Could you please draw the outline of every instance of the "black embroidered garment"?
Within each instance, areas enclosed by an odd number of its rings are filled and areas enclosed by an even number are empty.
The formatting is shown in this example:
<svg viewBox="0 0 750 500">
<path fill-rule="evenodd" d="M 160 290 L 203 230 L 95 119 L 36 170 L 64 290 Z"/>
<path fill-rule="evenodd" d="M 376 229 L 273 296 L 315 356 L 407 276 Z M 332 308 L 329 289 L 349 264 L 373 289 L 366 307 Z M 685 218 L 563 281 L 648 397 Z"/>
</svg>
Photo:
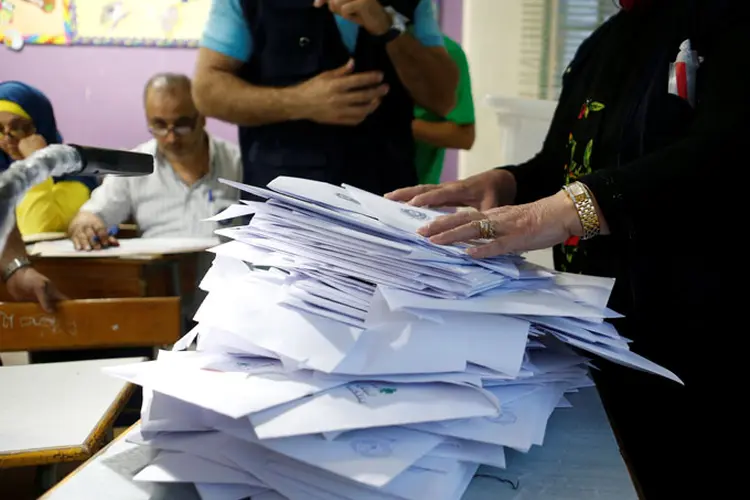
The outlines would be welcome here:
<svg viewBox="0 0 750 500">
<path fill-rule="evenodd" d="M 648 11 L 620 12 L 585 42 L 563 77 L 563 92 L 541 152 L 527 163 L 507 168 L 515 175 L 518 186 L 516 203 L 531 202 L 554 194 L 566 183 L 579 179 L 592 190 L 612 233 L 586 241 L 570 240 L 554 250 L 557 269 L 617 278 L 610 306 L 627 317 L 614 322 L 622 334 L 634 340 L 634 350 L 674 371 L 687 383 L 684 387 L 608 364 L 594 374 L 609 414 L 647 498 L 682 498 L 680 487 L 692 492 L 701 485 L 685 480 L 684 472 L 695 465 L 694 447 L 709 439 L 713 446 L 722 439 L 719 422 L 705 423 L 706 414 L 695 406 L 726 381 L 729 359 L 736 355 L 714 338 L 729 328 L 730 278 L 738 271 L 717 258 L 716 248 L 728 253 L 735 245 L 727 241 L 742 225 L 737 223 L 739 197 L 732 197 L 745 176 L 750 112 L 750 86 L 746 77 L 750 56 L 750 19 L 747 2 L 714 0 L 655 0 Z M 704 60 L 697 74 L 697 103 L 695 108 L 668 91 L 669 68 L 686 38 Z"/>
</svg>

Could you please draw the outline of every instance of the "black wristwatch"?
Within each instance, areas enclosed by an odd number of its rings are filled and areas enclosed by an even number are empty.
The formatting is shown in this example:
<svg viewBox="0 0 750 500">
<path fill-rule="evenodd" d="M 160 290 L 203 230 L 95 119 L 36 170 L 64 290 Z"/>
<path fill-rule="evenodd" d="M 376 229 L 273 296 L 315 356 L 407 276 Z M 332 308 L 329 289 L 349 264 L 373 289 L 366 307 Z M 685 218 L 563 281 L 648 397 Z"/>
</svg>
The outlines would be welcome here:
<svg viewBox="0 0 750 500">
<path fill-rule="evenodd" d="M 2 269 L 2 274 L 0 277 L 3 282 L 7 282 L 16 272 L 24 268 L 32 266 L 29 259 L 25 257 L 21 257 L 19 258 L 15 258 Z"/>
<path fill-rule="evenodd" d="M 383 44 L 386 44 L 394 40 L 403 34 L 407 29 L 408 18 L 399 13 L 391 7 L 386 7 L 385 10 L 390 16 L 392 21 L 389 30 L 385 33 L 374 37 Z"/>
</svg>

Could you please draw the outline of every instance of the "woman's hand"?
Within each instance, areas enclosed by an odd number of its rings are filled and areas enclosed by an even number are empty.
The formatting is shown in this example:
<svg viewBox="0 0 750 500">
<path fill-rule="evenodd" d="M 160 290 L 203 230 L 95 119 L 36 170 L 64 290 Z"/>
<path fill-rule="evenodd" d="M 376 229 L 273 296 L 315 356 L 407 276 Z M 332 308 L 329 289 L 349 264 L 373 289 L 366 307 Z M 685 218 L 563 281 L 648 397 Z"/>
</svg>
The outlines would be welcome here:
<svg viewBox="0 0 750 500">
<path fill-rule="evenodd" d="M 495 207 L 513 203 L 516 193 L 516 184 L 514 176 L 508 171 L 501 169 L 495 169 L 475 175 L 463 180 L 444 183 L 437 185 L 420 185 L 396 190 L 384 196 L 391 200 L 405 202 L 413 206 L 434 207 L 458 207 L 465 206 L 472 207 L 478 210 L 488 210 Z"/>
<path fill-rule="evenodd" d="M 505 254 L 543 249 L 562 243 L 571 236 L 582 236 L 583 229 L 575 206 L 567 193 L 561 191 L 554 195 L 529 204 L 513 206 L 506 206 L 480 212 L 476 211 L 464 211 L 438 218 L 417 232 L 422 235 L 430 238 L 431 242 L 441 245 L 477 240 L 481 238 L 481 221 L 485 219 L 489 220 L 489 230 L 495 234 L 487 243 L 468 249 L 467 253 L 474 258 L 487 258 Z"/>
<path fill-rule="evenodd" d="M 37 151 L 44 148 L 48 145 L 44 138 L 38 134 L 33 134 L 29 136 L 22 139 L 18 142 L 18 149 L 21 154 L 24 158 L 28 158 L 32 154 Z"/>
</svg>

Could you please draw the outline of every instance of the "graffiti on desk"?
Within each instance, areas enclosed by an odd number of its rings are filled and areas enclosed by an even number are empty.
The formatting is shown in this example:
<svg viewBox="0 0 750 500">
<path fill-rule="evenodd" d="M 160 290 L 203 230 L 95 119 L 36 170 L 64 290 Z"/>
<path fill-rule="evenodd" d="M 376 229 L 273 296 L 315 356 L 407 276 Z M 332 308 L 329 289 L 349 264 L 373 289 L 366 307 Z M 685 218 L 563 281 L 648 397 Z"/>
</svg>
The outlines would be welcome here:
<svg viewBox="0 0 750 500">
<path fill-rule="evenodd" d="M 4 312 L 0 310 L 0 328 L 5 329 L 12 329 L 14 325 L 14 315 L 8 315 Z"/>
<path fill-rule="evenodd" d="M 12 314 L 8 314 L 0 310 L 0 329 L 29 328 L 37 328 L 42 336 L 46 333 L 59 334 L 67 334 L 73 336 L 77 335 L 77 325 L 74 321 L 64 322 L 59 318 L 53 315 L 22 316 L 17 318 Z"/>
</svg>

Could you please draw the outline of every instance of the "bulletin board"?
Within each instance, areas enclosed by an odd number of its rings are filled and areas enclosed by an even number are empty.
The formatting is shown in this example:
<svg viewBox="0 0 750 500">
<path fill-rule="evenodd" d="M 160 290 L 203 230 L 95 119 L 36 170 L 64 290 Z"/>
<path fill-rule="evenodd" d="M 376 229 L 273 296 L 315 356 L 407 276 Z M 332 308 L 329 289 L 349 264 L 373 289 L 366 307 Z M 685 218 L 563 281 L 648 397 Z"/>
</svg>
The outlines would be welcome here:
<svg viewBox="0 0 750 500">
<path fill-rule="evenodd" d="M 147 46 L 178 47 L 197 47 L 211 7 L 211 0 L 0 0 L 0 40 L 9 46 L 21 44 Z"/>
<path fill-rule="evenodd" d="M 71 0 L 0 0 L 0 40 L 7 45 L 15 43 L 53 45 L 66 45 L 71 42 L 74 32 L 74 25 L 71 15 Z"/>
<path fill-rule="evenodd" d="M 198 45 L 211 5 L 211 0 L 72 0 L 72 14 L 74 26 L 73 44 L 82 45 L 156 46 L 172 47 L 192 47 Z"/>
</svg>

